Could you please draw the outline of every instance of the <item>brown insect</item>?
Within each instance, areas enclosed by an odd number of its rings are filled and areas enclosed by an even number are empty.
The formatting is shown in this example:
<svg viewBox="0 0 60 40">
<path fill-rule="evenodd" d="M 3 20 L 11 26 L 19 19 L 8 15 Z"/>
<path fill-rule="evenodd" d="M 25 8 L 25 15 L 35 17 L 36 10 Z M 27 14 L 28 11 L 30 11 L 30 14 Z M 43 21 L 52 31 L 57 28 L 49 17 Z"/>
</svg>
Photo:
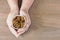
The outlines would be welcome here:
<svg viewBox="0 0 60 40">
<path fill-rule="evenodd" d="M 25 20 L 23 16 L 16 16 L 13 20 L 12 22 L 15 29 L 16 30 L 23 27 L 25 22 Z"/>
</svg>

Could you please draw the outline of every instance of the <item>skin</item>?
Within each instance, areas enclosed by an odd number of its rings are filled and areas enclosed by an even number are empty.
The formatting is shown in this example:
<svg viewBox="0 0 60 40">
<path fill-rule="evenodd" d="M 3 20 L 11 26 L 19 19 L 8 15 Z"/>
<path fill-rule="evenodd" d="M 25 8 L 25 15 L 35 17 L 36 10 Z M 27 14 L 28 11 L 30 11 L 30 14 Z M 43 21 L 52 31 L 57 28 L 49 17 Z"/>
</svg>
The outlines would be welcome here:
<svg viewBox="0 0 60 40">
<path fill-rule="evenodd" d="M 10 28 L 12 25 L 12 21 L 15 16 L 18 15 L 18 11 L 19 12 L 21 16 L 22 14 L 26 19 L 25 18 L 26 21 L 25 26 L 28 28 L 31 24 L 31 22 L 30 17 L 28 13 L 29 9 L 33 3 L 35 1 L 33 0 L 22 0 L 22 4 L 20 9 L 19 11 L 18 5 L 18 0 L 7 0 L 8 4 L 10 8 L 10 12 L 7 18 L 7 24 Z M 27 30 L 26 28 L 25 30 Z"/>
</svg>

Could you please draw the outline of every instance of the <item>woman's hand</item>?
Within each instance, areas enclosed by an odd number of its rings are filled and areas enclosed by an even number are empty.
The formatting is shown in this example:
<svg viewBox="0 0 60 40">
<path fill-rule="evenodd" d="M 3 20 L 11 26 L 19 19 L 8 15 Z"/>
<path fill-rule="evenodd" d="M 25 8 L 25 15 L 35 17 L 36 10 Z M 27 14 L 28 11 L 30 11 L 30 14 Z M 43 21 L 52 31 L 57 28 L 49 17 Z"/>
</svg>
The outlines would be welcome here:
<svg viewBox="0 0 60 40">
<path fill-rule="evenodd" d="M 23 28 L 22 29 L 21 31 L 19 28 L 18 32 L 21 32 L 21 34 L 28 30 L 28 29 L 31 24 L 30 16 L 29 16 L 28 12 L 22 11 L 21 9 L 20 14 L 20 16 L 24 16 L 25 20 L 25 23 Z"/>
<path fill-rule="evenodd" d="M 12 23 L 13 18 L 17 16 L 15 15 L 18 15 L 18 10 L 12 10 L 9 14 L 7 18 L 7 22 L 6 20 L 8 26 L 10 27 L 13 26 Z"/>
</svg>

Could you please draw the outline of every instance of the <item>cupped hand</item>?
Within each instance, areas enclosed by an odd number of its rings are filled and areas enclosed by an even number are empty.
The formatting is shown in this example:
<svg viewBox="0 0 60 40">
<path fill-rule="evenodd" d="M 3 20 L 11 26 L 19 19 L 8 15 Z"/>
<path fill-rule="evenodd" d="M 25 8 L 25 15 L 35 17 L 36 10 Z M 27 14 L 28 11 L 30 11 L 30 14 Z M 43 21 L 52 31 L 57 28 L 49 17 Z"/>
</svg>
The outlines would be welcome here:
<svg viewBox="0 0 60 40">
<path fill-rule="evenodd" d="M 13 18 L 17 16 L 18 15 L 18 11 L 16 10 L 14 10 L 9 13 L 6 21 L 8 26 L 9 27 L 13 26 L 12 23 Z"/>
</svg>

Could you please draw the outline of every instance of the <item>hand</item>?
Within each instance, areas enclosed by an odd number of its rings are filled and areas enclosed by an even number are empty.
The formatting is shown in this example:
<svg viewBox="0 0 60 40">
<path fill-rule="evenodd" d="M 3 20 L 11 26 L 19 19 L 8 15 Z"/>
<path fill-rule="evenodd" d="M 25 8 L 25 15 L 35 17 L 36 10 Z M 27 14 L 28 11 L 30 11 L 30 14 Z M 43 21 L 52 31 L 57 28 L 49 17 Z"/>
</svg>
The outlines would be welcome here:
<svg viewBox="0 0 60 40">
<path fill-rule="evenodd" d="M 12 22 L 13 18 L 17 16 L 15 15 L 18 15 L 18 11 L 16 10 L 12 10 L 9 14 L 7 18 L 7 22 L 6 20 L 8 27 L 14 26 L 12 24 Z"/>
<path fill-rule="evenodd" d="M 21 34 L 28 30 L 28 29 L 31 24 L 30 16 L 29 16 L 28 12 L 22 11 L 21 9 L 20 14 L 20 16 L 24 16 L 25 18 L 25 23 L 23 28 L 22 29 L 21 31 L 19 28 L 18 32 L 21 32 Z"/>
</svg>

